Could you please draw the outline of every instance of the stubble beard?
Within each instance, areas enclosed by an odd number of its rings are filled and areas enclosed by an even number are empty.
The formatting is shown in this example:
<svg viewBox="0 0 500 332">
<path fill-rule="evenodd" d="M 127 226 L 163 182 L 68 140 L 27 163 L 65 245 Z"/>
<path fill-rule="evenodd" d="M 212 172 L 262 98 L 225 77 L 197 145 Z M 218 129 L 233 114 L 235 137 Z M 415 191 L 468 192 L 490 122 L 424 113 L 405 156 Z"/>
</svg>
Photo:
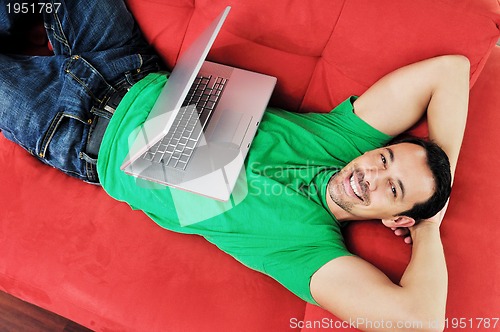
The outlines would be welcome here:
<svg viewBox="0 0 500 332">
<path fill-rule="evenodd" d="M 363 180 L 364 176 L 360 168 L 354 163 L 351 168 L 347 169 L 345 167 L 331 177 L 328 184 L 328 193 L 334 203 L 347 212 L 352 214 L 353 208 L 355 203 L 349 200 L 350 195 L 346 192 L 346 188 L 344 186 L 344 179 L 350 174 L 354 174 L 353 176 L 358 182 Z M 370 204 L 370 197 L 367 195 L 363 195 L 363 201 L 361 204 L 365 205 L 365 206 Z M 363 192 L 367 192 L 366 183 L 360 184 Z"/>
<path fill-rule="evenodd" d="M 332 201 L 345 211 L 351 214 L 354 204 L 343 199 L 342 198 L 343 195 L 346 195 L 343 185 L 342 180 L 340 183 L 336 183 L 336 179 L 343 173 L 342 170 L 333 175 L 330 179 L 328 185 L 328 193 L 331 197 Z"/>
</svg>

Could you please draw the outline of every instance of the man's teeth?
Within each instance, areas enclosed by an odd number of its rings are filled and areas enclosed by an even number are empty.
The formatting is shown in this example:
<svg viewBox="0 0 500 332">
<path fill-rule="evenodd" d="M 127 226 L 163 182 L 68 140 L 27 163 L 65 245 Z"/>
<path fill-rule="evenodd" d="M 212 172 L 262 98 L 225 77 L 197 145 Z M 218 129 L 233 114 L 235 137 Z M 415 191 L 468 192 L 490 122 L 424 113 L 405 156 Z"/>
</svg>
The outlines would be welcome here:
<svg viewBox="0 0 500 332">
<path fill-rule="evenodd" d="M 353 174 L 350 179 L 350 184 L 352 189 L 356 195 L 360 198 L 361 198 L 361 194 L 358 190 L 355 184 L 354 175 L 355 174 Z"/>
</svg>

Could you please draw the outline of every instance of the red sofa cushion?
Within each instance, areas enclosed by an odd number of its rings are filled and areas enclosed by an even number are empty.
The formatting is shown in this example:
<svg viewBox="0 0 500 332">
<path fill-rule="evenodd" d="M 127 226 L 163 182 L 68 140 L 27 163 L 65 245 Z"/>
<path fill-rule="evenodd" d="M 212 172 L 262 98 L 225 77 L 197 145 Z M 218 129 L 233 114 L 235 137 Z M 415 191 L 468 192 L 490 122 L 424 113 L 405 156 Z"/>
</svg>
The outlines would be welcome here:
<svg viewBox="0 0 500 332">
<path fill-rule="evenodd" d="M 291 329 L 290 320 L 331 316 L 317 307 L 306 305 L 271 279 L 247 269 L 199 237 L 176 234 L 161 229 L 141 213 L 111 199 L 99 188 L 72 179 L 36 161 L 18 147 L 0 137 L 0 289 L 100 331 L 217 331 L 286 331 Z M 499 51 L 483 75 L 479 76 L 499 35 L 500 8 L 497 0 L 419 0 L 415 1 L 365 0 L 341 0 L 279 1 L 248 0 L 232 2 L 233 8 L 209 59 L 278 76 L 278 85 L 271 103 L 295 111 L 328 111 L 351 94 L 360 94 L 381 76 L 400 66 L 435 55 L 458 53 L 467 55 L 472 63 L 471 84 L 477 82 L 471 97 L 471 113 L 447 220 L 443 226 L 443 236 L 450 272 L 450 289 L 448 317 L 480 318 L 495 315 L 500 307 L 498 289 L 492 280 L 500 272 L 496 257 L 498 232 L 490 213 L 499 194 L 498 183 L 489 172 L 499 157 L 489 151 L 498 138 L 495 129 L 500 123 L 498 116 Z M 219 0 L 128 0 L 129 4 L 147 38 L 163 56 L 168 66 L 173 66 L 179 54 L 227 3 Z M 409 259 L 410 249 L 381 225 L 370 223 L 354 223 L 345 234 L 352 250 L 379 266 L 395 281 L 399 279 Z"/>
<path fill-rule="evenodd" d="M 446 54 L 465 54 L 471 61 L 471 84 L 475 82 L 493 46 L 497 42 L 500 10 L 497 0 L 477 0 L 473 3 L 465 0 L 421 0 L 417 1 L 365 0 L 335 1 L 313 0 L 300 2 L 282 1 L 253 0 L 232 2 L 232 10 L 210 54 L 209 59 L 248 69 L 268 73 L 278 77 L 278 85 L 272 102 L 289 110 L 327 112 L 350 95 L 362 93 L 380 77 L 403 65 L 434 56 Z M 147 38 L 162 55 L 170 67 L 174 65 L 180 51 L 184 50 L 196 36 L 226 5 L 228 1 L 218 0 L 188 1 L 157 1 L 128 0 L 129 4 Z"/>
<path fill-rule="evenodd" d="M 139 211 L 133 211 L 124 203 L 116 202 L 99 187 L 83 183 L 39 162 L 15 144 L 7 140 L 0 133 L 0 180 L 2 184 L 0 218 L 0 289 L 97 330 L 126 331 L 194 331 L 213 322 L 223 331 L 229 331 L 242 324 L 240 331 L 266 330 L 269 326 L 278 331 L 290 314 L 303 318 L 305 303 L 264 275 L 248 269 L 200 237 L 172 233 L 161 228 Z"/>
</svg>

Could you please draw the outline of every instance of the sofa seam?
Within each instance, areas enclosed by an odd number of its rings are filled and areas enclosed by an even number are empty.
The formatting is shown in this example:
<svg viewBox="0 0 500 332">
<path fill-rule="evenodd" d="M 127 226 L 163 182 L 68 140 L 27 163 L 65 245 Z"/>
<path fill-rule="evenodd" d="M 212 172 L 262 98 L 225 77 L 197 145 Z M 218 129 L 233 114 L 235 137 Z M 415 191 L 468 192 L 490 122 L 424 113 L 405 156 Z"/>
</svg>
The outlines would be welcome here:
<svg viewBox="0 0 500 332">
<path fill-rule="evenodd" d="M 317 70 L 320 60 L 324 58 L 323 55 L 327 46 L 331 41 L 332 37 L 340 19 L 343 13 L 347 0 L 344 0 L 344 1 L 337 17 L 332 27 L 330 34 L 325 43 L 323 47 L 322 51 L 320 55 L 316 57 L 316 62 L 311 74 L 309 78 L 309 83 L 308 81 L 307 87 L 303 96 L 300 101 L 299 106 L 297 111 L 302 112 L 304 104 L 304 101 L 309 92 L 311 88 L 312 80 Z"/>
<path fill-rule="evenodd" d="M 176 55 L 174 67 L 176 65 L 181 54 L 181 50 L 183 49 L 189 28 L 194 15 L 194 11 L 196 10 L 196 1 L 193 1 L 193 5 L 191 14 L 189 18 L 189 21 L 187 22 L 185 31 L 180 44 L 180 47 Z"/>
</svg>

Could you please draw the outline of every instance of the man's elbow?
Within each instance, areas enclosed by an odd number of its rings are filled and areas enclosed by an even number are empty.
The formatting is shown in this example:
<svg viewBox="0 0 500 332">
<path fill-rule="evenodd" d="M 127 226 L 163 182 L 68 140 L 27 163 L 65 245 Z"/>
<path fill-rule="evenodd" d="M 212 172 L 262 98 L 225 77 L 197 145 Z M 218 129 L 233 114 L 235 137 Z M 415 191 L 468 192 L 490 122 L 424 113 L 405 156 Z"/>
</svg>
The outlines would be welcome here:
<svg viewBox="0 0 500 332">
<path fill-rule="evenodd" d="M 456 63 L 456 65 L 462 67 L 460 68 L 470 69 L 470 62 L 468 58 L 466 56 L 462 55 L 454 55 L 452 56 L 451 56 Z"/>
<path fill-rule="evenodd" d="M 447 56 L 442 56 L 440 60 L 443 65 L 444 68 L 446 68 L 446 71 L 453 73 L 461 73 L 466 75 L 470 75 L 470 63 L 469 59 L 465 56 L 461 55 L 445 55 Z"/>
<path fill-rule="evenodd" d="M 426 310 L 427 311 L 414 312 L 412 316 L 412 322 L 417 322 L 418 328 L 414 329 L 417 331 L 426 332 L 442 332 L 445 327 L 445 317 L 444 310 L 436 310 L 432 311 Z"/>
<path fill-rule="evenodd" d="M 426 300 L 407 296 L 398 306 L 398 310 L 393 317 L 393 320 L 398 321 L 400 325 L 402 321 L 405 322 L 405 327 L 411 324 L 411 330 L 414 331 L 430 332 L 443 331 L 445 327 L 445 322 L 446 302 L 433 297 L 432 299 L 428 298 Z"/>
</svg>

